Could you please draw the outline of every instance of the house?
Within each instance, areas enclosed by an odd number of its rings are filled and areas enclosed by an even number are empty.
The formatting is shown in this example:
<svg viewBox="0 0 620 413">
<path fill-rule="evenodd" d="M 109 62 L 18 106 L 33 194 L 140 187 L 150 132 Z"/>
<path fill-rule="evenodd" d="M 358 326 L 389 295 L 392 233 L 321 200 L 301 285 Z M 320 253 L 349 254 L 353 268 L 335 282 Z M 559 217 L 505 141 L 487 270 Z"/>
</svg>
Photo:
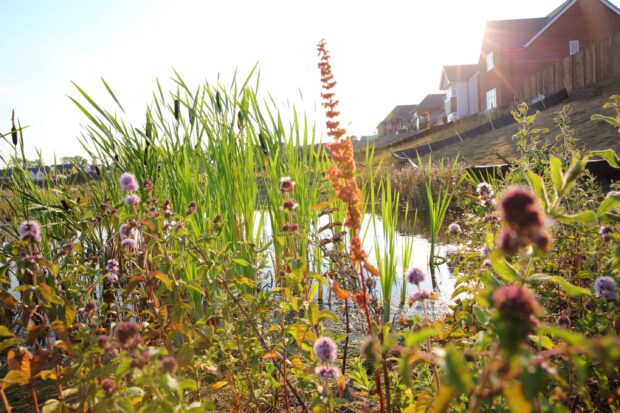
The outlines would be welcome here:
<svg viewBox="0 0 620 413">
<path fill-rule="evenodd" d="M 413 117 L 417 130 L 427 129 L 437 125 L 441 125 L 446 123 L 445 101 L 446 93 L 442 93 L 440 94 L 429 94 L 420 102 L 414 110 Z"/>
<path fill-rule="evenodd" d="M 607 0 L 567 0 L 545 17 L 511 20 L 488 21 L 485 28 L 479 62 L 479 101 L 483 110 L 491 110 L 496 107 L 509 105 L 515 101 L 523 99 L 524 79 L 554 63 L 606 39 L 620 30 L 620 10 Z"/>
<path fill-rule="evenodd" d="M 378 136 L 381 137 L 409 132 L 409 131 L 414 130 L 415 126 L 412 116 L 412 112 L 418 107 L 414 104 L 410 104 L 408 105 L 399 105 L 394 108 L 381 123 L 377 126 Z"/>
<path fill-rule="evenodd" d="M 448 122 L 453 122 L 464 117 L 472 115 L 478 112 L 478 80 L 479 64 L 467 64 L 465 65 L 455 65 L 443 66 L 440 82 L 440 89 L 446 92 L 444 101 L 446 117 Z"/>
</svg>

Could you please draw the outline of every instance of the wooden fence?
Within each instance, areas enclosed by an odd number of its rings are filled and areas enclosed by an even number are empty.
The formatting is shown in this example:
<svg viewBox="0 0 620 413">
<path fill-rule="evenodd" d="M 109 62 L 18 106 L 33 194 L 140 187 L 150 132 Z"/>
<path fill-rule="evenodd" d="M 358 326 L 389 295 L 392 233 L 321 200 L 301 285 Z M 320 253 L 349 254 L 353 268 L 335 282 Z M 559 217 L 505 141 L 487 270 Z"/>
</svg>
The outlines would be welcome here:
<svg viewBox="0 0 620 413">
<path fill-rule="evenodd" d="M 570 91 L 591 85 L 597 82 L 620 76 L 620 32 L 601 43 L 596 44 L 549 66 L 533 75 L 525 78 L 523 95 L 526 100 L 539 95 L 548 95 L 563 89 Z"/>
</svg>

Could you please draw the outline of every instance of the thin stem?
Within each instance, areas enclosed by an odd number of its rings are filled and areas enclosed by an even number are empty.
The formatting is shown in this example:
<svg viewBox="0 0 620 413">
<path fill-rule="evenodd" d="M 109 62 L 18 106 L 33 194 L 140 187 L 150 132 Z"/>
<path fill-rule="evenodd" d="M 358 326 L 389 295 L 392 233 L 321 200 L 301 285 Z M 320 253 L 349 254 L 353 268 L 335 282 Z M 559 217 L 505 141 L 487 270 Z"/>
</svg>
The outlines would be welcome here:
<svg viewBox="0 0 620 413">
<path fill-rule="evenodd" d="M 12 413 L 12 408 L 10 405 L 4 390 L 4 386 L 3 383 L 0 383 L 0 396 L 2 400 L 3 405 L 7 413 Z"/>
</svg>

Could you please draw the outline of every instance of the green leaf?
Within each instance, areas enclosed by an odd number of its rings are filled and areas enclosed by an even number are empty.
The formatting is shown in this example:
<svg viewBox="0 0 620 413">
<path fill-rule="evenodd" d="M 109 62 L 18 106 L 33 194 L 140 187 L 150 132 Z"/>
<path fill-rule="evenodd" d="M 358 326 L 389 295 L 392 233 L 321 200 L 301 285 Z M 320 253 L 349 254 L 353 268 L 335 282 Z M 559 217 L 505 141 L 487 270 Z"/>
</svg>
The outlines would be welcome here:
<svg viewBox="0 0 620 413">
<path fill-rule="evenodd" d="M 462 391 L 467 391 L 471 386 L 471 374 L 467 369 L 461 357 L 461 353 L 457 351 L 453 345 L 449 345 L 446 349 L 446 358 L 445 360 L 446 364 L 445 368 L 446 368 L 447 377 L 450 383 L 458 388 Z"/>
<path fill-rule="evenodd" d="M 2 380 L 6 387 L 13 385 L 24 385 L 28 383 L 29 379 L 27 375 L 21 370 L 10 370 Z"/>
<path fill-rule="evenodd" d="M 620 159 L 617 155 L 615 151 L 612 149 L 606 149 L 608 150 L 597 151 L 593 151 L 592 154 L 596 156 L 598 156 L 604 159 L 608 162 L 608 164 L 614 168 L 620 168 Z M 596 115 L 593 115 L 593 119 Z"/>
<path fill-rule="evenodd" d="M 605 199 L 600 205 L 597 211 L 599 217 L 603 216 L 613 211 L 620 203 L 620 192 L 614 191 L 609 193 Z"/>
<path fill-rule="evenodd" d="M 309 306 L 308 311 L 308 319 L 310 323 L 314 326 L 318 324 L 320 319 L 319 316 L 320 316 L 320 312 L 317 304 L 312 302 Z"/>
<path fill-rule="evenodd" d="M 561 169 L 561 162 L 558 158 L 553 155 L 550 155 L 550 167 L 551 177 L 553 185 L 556 195 L 560 193 L 561 189 L 564 184 L 564 180 Z"/>
<path fill-rule="evenodd" d="M 569 296 L 573 297 L 577 297 L 585 295 L 592 295 L 591 291 L 585 288 L 573 285 L 561 276 L 553 276 L 545 274 L 536 274 L 529 277 L 528 282 L 532 283 L 536 283 L 548 281 L 559 285 Z"/>
<path fill-rule="evenodd" d="M 596 224 L 598 220 L 597 219 L 597 214 L 590 210 L 586 210 L 577 214 L 569 215 L 555 215 L 554 218 L 563 223 L 568 224 L 574 223 L 589 224 Z"/>
<path fill-rule="evenodd" d="M 547 195 L 545 187 L 542 178 L 533 172 L 528 170 L 526 173 L 528 181 L 529 181 L 531 186 L 533 190 L 536 194 L 541 200 L 546 211 L 549 204 L 549 199 Z"/>
<path fill-rule="evenodd" d="M 166 288 L 169 292 L 172 288 L 173 282 L 168 276 L 163 273 L 159 271 L 155 271 L 150 274 L 153 278 L 157 279 L 163 283 Z"/>
<path fill-rule="evenodd" d="M 241 266 L 247 267 L 251 267 L 251 266 L 245 259 L 241 258 L 235 258 L 231 260 L 233 261 L 233 262 Z"/>
<path fill-rule="evenodd" d="M 429 338 L 439 334 L 437 330 L 433 328 L 423 328 L 407 335 L 405 339 L 405 345 L 408 347 L 415 347 Z"/>
<path fill-rule="evenodd" d="M 14 337 L 14 335 L 6 326 L 2 325 L 0 325 L 0 337 Z"/>
<path fill-rule="evenodd" d="M 530 402 L 524 397 L 522 387 L 520 382 L 516 381 L 512 381 L 507 385 L 505 385 L 503 389 L 503 393 L 507 400 L 509 405 L 512 412 L 517 413 L 530 413 L 532 410 L 532 406 Z"/>
<path fill-rule="evenodd" d="M 589 345 L 588 340 L 582 335 L 578 333 L 572 332 L 562 328 L 554 326 L 545 326 L 538 329 L 537 334 L 542 335 L 547 334 L 554 338 L 559 339 L 573 346 L 579 346 L 588 347 Z"/>
<path fill-rule="evenodd" d="M 490 254 L 491 262 L 493 269 L 497 274 L 502 279 L 507 282 L 515 282 L 519 277 L 519 273 L 517 269 L 509 263 L 505 259 L 501 251 L 497 250 L 499 251 L 494 251 Z"/>
</svg>

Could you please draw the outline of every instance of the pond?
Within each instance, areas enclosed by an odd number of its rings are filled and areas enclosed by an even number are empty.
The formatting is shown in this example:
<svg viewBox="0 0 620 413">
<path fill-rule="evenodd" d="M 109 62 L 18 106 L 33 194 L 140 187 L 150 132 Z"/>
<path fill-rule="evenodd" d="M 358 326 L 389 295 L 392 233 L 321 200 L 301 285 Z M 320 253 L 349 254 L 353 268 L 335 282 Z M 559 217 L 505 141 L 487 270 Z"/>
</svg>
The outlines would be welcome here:
<svg viewBox="0 0 620 413">
<path fill-rule="evenodd" d="M 400 299 L 401 287 L 403 282 L 402 257 L 405 245 L 409 241 L 412 245 L 412 252 L 409 267 L 417 267 L 424 270 L 427 276 L 421 284 L 421 288 L 434 291 L 439 300 L 426 302 L 426 310 L 429 316 L 436 317 L 446 312 L 451 301 L 451 297 L 454 290 L 455 279 L 446 262 L 435 267 L 435 284 L 434 289 L 428 264 L 431 243 L 428 238 L 420 232 L 424 230 L 425 223 L 418 218 L 414 226 L 413 218 L 407 221 L 401 219 L 396 229 L 395 250 L 397 275 L 393 289 L 391 304 L 391 314 L 398 316 L 402 314 L 406 316 L 422 313 L 422 307 L 419 302 L 410 308 L 406 303 L 404 307 L 400 307 Z M 371 214 L 367 213 L 364 217 L 362 228 L 363 243 L 371 263 L 377 267 L 375 248 L 385 248 L 386 240 L 383 235 L 381 217 L 376 215 L 374 222 Z M 444 257 L 456 251 L 456 246 L 448 244 L 438 244 L 435 250 L 436 256 Z M 269 215 L 265 213 L 262 240 L 271 241 L 271 227 Z M 324 291 L 324 304 L 328 306 L 330 301 L 335 303 L 335 299 L 329 300 L 329 289 Z M 417 290 L 416 286 L 407 283 L 406 296 Z M 319 220 L 319 226 L 327 224 L 327 216 L 323 220 Z M 258 210 L 254 218 L 258 221 L 262 213 Z M 381 286 L 377 278 L 376 289 L 379 294 Z M 273 257 L 273 249 L 269 248 L 268 253 Z M 271 272 L 272 268 L 267 268 L 267 272 Z M 328 269 L 323 267 L 322 272 Z"/>
</svg>

